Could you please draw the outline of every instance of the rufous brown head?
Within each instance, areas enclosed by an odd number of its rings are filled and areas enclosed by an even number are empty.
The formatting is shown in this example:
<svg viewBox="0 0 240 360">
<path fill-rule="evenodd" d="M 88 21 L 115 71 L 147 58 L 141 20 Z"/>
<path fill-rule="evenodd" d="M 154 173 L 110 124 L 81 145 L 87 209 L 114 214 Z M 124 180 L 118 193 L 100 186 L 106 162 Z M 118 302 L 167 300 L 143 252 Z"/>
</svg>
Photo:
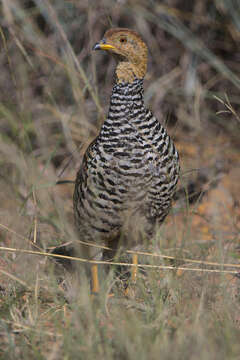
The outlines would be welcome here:
<svg viewBox="0 0 240 360">
<path fill-rule="evenodd" d="M 117 65 L 116 72 L 117 82 L 125 82 L 132 83 L 136 78 L 141 79 L 145 76 L 147 68 L 147 64 L 148 50 L 146 45 L 139 34 L 135 31 L 125 28 L 112 28 L 105 32 L 103 39 L 94 45 L 93 50 L 104 50 L 112 54 L 117 61 Z"/>
</svg>

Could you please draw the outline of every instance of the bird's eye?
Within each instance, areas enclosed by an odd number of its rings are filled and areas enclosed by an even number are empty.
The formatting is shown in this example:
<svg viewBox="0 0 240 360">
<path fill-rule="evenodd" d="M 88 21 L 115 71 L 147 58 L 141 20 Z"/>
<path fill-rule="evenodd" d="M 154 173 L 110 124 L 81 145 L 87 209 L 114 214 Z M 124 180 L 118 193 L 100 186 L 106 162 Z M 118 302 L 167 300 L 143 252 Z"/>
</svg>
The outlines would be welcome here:
<svg viewBox="0 0 240 360">
<path fill-rule="evenodd" d="M 127 39 L 125 38 L 120 38 L 120 42 L 122 43 L 126 43 L 127 41 Z"/>
</svg>

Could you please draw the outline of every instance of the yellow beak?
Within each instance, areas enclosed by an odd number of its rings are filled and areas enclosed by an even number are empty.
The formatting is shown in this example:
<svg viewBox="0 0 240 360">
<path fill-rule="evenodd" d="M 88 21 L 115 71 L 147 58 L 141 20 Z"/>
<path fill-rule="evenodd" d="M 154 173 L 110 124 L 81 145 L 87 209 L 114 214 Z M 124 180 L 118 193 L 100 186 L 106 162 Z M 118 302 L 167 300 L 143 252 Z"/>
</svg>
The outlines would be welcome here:
<svg viewBox="0 0 240 360">
<path fill-rule="evenodd" d="M 109 44 L 104 43 L 102 40 L 101 41 L 97 43 L 93 46 L 93 50 L 114 50 L 115 48 L 115 47 Z"/>
</svg>

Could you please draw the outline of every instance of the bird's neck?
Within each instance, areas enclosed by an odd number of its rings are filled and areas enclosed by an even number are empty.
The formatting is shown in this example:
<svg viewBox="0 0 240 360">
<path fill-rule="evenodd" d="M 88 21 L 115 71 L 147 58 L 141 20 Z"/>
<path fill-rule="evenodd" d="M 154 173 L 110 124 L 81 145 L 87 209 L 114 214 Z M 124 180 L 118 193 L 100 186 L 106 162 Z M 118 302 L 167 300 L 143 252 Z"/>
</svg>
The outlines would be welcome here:
<svg viewBox="0 0 240 360">
<path fill-rule="evenodd" d="M 111 99 L 110 106 L 115 105 L 118 103 L 125 104 L 138 101 L 142 102 L 144 101 L 143 96 L 144 91 L 143 88 L 143 79 L 139 79 L 135 78 L 132 82 L 120 82 L 116 79 L 113 87 Z"/>
<path fill-rule="evenodd" d="M 117 80 L 113 87 L 112 94 L 110 100 L 110 105 L 108 115 L 104 122 L 100 132 L 100 136 L 108 138 L 115 134 L 120 134 L 123 128 L 129 127 L 129 131 L 133 131 L 132 125 L 137 118 L 146 111 L 144 104 L 143 91 L 143 79 L 136 79 L 131 83 L 118 83 Z"/>
<path fill-rule="evenodd" d="M 119 83 L 116 81 L 113 87 L 108 114 L 103 124 L 98 137 L 102 145 L 104 142 L 108 143 L 112 138 L 112 141 L 126 141 L 126 135 L 131 138 L 131 134 L 135 134 L 137 129 L 139 125 L 144 123 L 145 119 L 146 109 L 144 105 L 143 90 L 143 79 L 136 79 L 131 83 Z"/>
<path fill-rule="evenodd" d="M 108 115 L 104 122 L 104 123 L 100 132 L 101 135 L 106 136 L 103 134 L 107 133 L 108 139 L 111 134 L 116 134 L 121 133 L 123 128 L 129 128 L 129 131 L 134 131 L 133 124 L 136 120 L 139 120 L 138 117 L 145 113 L 146 110 L 144 105 L 143 88 L 143 79 L 136 79 L 131 83 L 120 83 L 116 82 L 113 89 L 110 101 L 110 105 Z"/>
<path fill-rule="evenodd" d="M 140 111 L 143 112 L 145 111 L 144 100 L 143 79 L 135 79 L 133 82 L 129 83 L 124 82 L 118 84 L 117 79 L 113 87 L 112 94 L 110 100 L 110 104 L 108 116 L 107 120 L 116 119 L 121 119 L 122 123 L 126 121 L 128 122 L 134 115 Z"/>
<path fill-rule="evenodd" d="M 117 65 L 115 73 L 116 81 L 118 83 L 133 83 L 136 78 L 140 79 L 144 78 L 144 77 L 146 73 L 146 61 L 142 61 L 142 62 L 137 64 L 137 65 L 131 62 L 125 61 L 120 61 Z"/>
</svg>

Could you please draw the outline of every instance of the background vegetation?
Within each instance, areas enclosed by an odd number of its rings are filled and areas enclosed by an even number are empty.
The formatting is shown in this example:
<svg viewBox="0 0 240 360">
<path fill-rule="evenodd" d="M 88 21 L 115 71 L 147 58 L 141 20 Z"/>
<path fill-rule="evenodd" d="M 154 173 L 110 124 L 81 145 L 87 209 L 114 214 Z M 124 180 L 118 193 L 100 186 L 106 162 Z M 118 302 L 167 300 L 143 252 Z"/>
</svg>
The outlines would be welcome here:
<svg viewBox="0 0 240 360">
<path fill-rule="evenodd" d="M 145 86 L 145 101 L 173 137 L 180 154 L 182 174 L 173 211 L 161 228 L 159 235 L 146 250 L 160 254 L 221 263 L 220 267 L 203 265 L 204 269 L 233 270 L 237 267 L 223 267 L 225 263 L 239 264 L 240 192 L 240 141 L 239 95 L 240 91 L 240 6 L 237 0 L 206 0 L 198 1 L 176 0 L 149 1 L 137 0 L 98 0 L 2 0 L 0 6 L 0 210 L 0 358 L 7 359 L 180 359 L 238 359 L 240 351 L 240 287 L 239 276 L 230 273 L 174 270 L 145 269 L 140 275 L 136 285 L 132 285 L 127 298 L 122 292 L 112 266 L 109 276 L 102 279 L 100 296 L 91 299 L 88 279 L 78 281 L 77 274 L 85 271 L 80 263 L 77 272 L 68 271 L 49 258 L 17 252 L 9 253 L 3 247 L 51 252 L 57 246 L 77 241 L 73 229 L 72 195 L 74 183 L 56 185 L 57 180 L 73 180 L 86 147 L 98 132 L 108 108 L 114 63 L 106 54 L 91 52 L 92 45 L 102 37 L 106 29 L 112 26 L 129 27 L 141 33 L 149 48 L 149 63 Z M 197 268 L 203 267 L 186 260 L 180 262 L 142 255 L 141 263 Z M 107 296 L 113 291 L 114 297 Z"/>
</svg>

